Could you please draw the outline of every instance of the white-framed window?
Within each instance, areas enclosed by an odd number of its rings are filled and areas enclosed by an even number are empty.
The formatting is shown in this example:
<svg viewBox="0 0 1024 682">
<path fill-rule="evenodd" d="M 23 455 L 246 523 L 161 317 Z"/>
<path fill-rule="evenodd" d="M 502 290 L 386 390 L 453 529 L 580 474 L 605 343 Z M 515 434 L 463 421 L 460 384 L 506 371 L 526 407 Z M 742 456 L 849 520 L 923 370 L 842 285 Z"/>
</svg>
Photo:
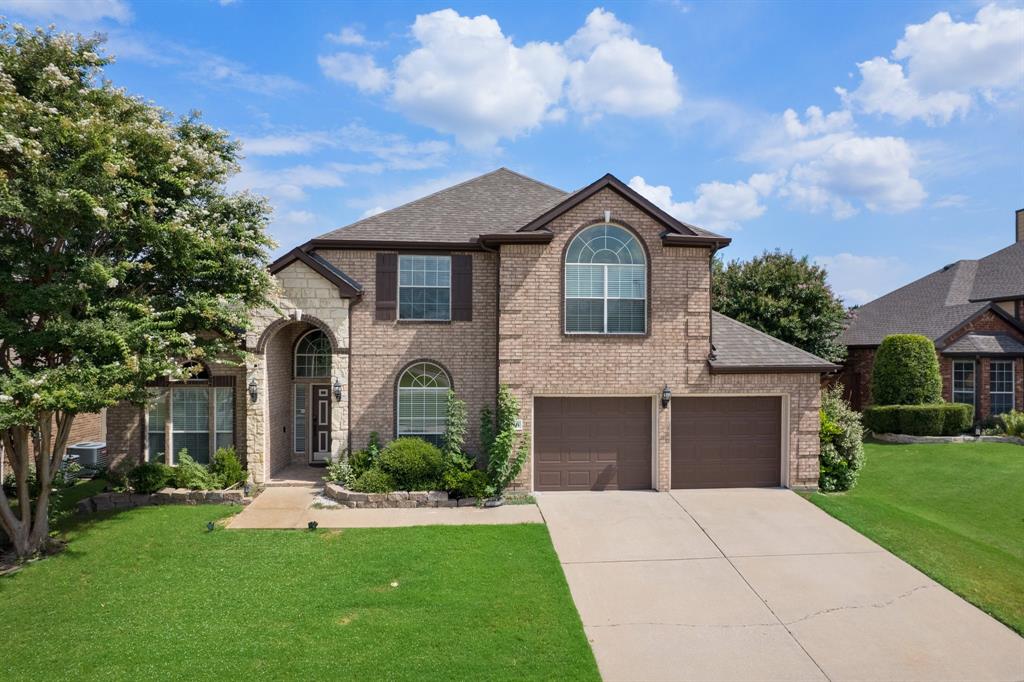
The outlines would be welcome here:
<svg viewBox="0 0 1024 682">
<path fill-rule="evenodd" d="M 168 387 L 151 389 L 151 399 L 146 411 L 146 457 L 148 461 L 176 465 L 181 449 L 187 449 L 189 456 L 199 463 L 207 464 L 217 448 L 234 446 L 234 396 L 232 387 L 217 387 L 182 384 Z"/>
<path fill-rule="evenodd" d="M 300 338 L 295 347 L 294 370 L 294 376 L 298 378 L 317 378 L 330 376 L 331 366 L 331 346 L 330 341 L 325 333 L 317 328 L 308 332 Z"/>
<path fill-rule="evenodd" d="M 396 430 L 398 436 L 418 436 L 439 446 L 446 426 L 447 408 L 447 395 L 451 385 L 449 378 L 445 371 L 435 364 L 425 361 L 413 364 L 404 371 L 398 380 L 397 399 L 398 403 L 397 412 L 398 421 Z"/>
<path fill-rule="evenodd" d="M 565 301 L 565 332 L 569 334 L 642 334 L 646 332 L 647 265 L 644 251 L 637 237 L 623 227 L 603 224 L 585 228 L 571 242 L 566 252 L 564 279 Z"/>
<path fill-rule="evenodd" d="M 972 360 L 953 360 L 953 388 L 952 392 L 953 402 L 975 405 L 975 362 Z"/>
<path fill-rule="evenodd" d="M 1014 362 L 1010 360 L 992 360 L 989 364 L 990 410 L 990 416 L 995 416 L 1009 412 L 1014 409 L 1015 382 L 1014 377 Z"/>
<path fill-rule="evenodd" d="M 293 411 L 294 419 L 293 429 L 294 437 L 294 451 L 297 453 L 305 453 L 307 434 L 307 418 L 306 414 L 307 408 L 307 384 L 294 384 L 294 407 Z"/>
<path fill-rule="evenodd" d="M 398 255 L 398 319 L 407 320 L 447 321 L 451 319 L 451 256 L 419 255 Z"/>
</svg>

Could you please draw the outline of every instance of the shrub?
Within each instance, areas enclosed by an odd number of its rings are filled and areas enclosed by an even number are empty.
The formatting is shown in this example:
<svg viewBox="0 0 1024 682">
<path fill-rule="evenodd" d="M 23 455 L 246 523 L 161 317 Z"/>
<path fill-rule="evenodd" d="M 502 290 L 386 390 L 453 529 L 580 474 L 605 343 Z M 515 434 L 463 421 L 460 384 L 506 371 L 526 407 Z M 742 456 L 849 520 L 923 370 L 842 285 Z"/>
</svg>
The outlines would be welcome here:
<svg viewBox="0 0 1024 682">
<path fill-rule="evenodd" d="M 353 468 L 349 462 L 345 460 L 336 460 L 328 463 L 326 467 L 327 474 L 323 477 L 324 481 L 336 483 L 350 489 L 356 477 Z"/>
<path fill-rule="evenodd" d="M 175 476 L 174 469 L 164 464 L 156 462 L 147 462 L 134 467 L 128 474 L 128 481 L 135 492 L 142 494 L 150 494 L 168 486 Z"/>
<path fill-rule="evenodd" d="M 174 483 L 175 487 L 196 490 L 211 490 L 217 487 L 216 482 L 206 467 L 194 461 L 188 454 L 187 449 L 182 449 L 177 456 L 177 466 L 175 470 Z"/>
<path fill-rule="evenodd" d="M 488 497 L 489 481 L 485 472 L 477 469 L 466 471 L 451 468 L 445 471 L 442 482 L 442 486 L 452 497 L 461 498 L 473 497 L 478 498 Z"/>
<path fill-rule="evenodd" d="M 998 417 L 999 426 L 999 430 L 1006 435 L 1024 438 L 1024 411 L 1012 411 L 1001 415 Z"/>
<path fill-rule="evenodd" d="M 515 427 L 519 414 L 518 402 L 506 385 L 502 384 L 499 388 L 497 399 L 497 410 L 493 415 L 487 407 L 481 411 L 481 437 L 487 457 L 487 473 L 489 485 L 489 495 L 500 496 L 518 475 L 522 469 L 527 457 L 529 439 L 527 433 L 517 433 Z"/>
<path fill-rule="evenodd" d="M 385 493 L 395 490 L 395 482 L 389 474 L 383 471 L 378 467 L 371 467 L 354 480 L 351 486 L 351 490 L 367 493 Z"/>
<path fill-rule="evenodd" d="M 248 477 L 246 470 L 243 468 L 234 447 L 218 448 L 209 467 L 209 472 L 215 480 L 216 487 L 223 488 L 230 488 L 234 486 L 244 484 Z"/>
<path fill-rule="evenodd" d="M 874 433 L 896 433 L 919 436 L 949 436 L 961 434 L 969 429 L 973 420 L 974 409 L 970 405 L 955 403 L 938 403 L 923 405 L 904 405 L 872 406 L 865 409 L 863 415 L 864 425 Z"/>
<path fill-rule="evenodd" d="M 443 459 L 441 451 L 434 445 L 420 438 L 412 437 L 401 437 L 389 443 L 380 453 L 378 464 L 381 470 L 390 475 L 399 490 L 428 490 L 437 488 L 443 472 Z"/>
<path fill-rule="evenodd" d="M 852 409 L 842 395 L 842 385 L 835 385 L 825 391 L 822 397 L 820 439 L 820 463 L 819 488 L 827 492 L 848 490 L 855 485 L 859 471 L 864 462 L 863 443 L 863 429 L 860 415 Z"/>
<path fill-rule="evenodd" d="M 442 452 L 446 460 L 463 456 L 464 441 L 467 428 L 467 416 L 465 402 L 457 398 L 455 392 L 449 389 L 447 396 L 446 423 L 445 431 L 442 437 Z"/>
<path fill-rule="evenodd" d="M 924 336 L 908 334 L 888 335 L 882 342 L 875 355 L 871 389 L 873 402 L 877 405 L 908 405 L 933 404 L 941 402 L 941 378 L 934 343 Z"/>
<path fill-rule="evenodd" d="M 381 449 L 379 445 L 379 435 L 376 431 L 370 432 L 369 441 L 367 447 L 352 454 L 349 458 L 349 462 L 353 469 L 353 473 L 357 477 L 370 468 L 378 461 Z"/>
</svg>

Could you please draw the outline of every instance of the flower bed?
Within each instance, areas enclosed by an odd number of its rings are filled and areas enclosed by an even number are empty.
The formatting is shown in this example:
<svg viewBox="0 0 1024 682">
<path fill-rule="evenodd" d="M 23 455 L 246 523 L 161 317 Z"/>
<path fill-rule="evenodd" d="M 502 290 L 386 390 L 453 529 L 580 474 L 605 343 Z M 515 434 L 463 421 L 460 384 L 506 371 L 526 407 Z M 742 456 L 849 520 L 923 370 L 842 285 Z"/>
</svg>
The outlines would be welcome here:
<svg viewBox="0 0 1024 682">
<path fill-rule="evenodd" d="M 165 488 L 153 494 L 123 493 L 102 493 L 80 501 L 76 510 L 78 514 L 89 514 L 97 512 L 133 508 L 143 506 L 170 504 L 220 504 L 247 505 L 252 501 L 252 497 L 246 497 L 242 489 L 217 490 L 192 490 L 181 488 Z"/>
<path fill-rule="evenodd" d="M 385 493 L 365 493 L 353 491 L 335 483 L 327 482 L 324 491 L 325 496 L 336 501 L 349 508 L 425 508 L 477 506 L 478 502 L 477 498 L 451 499 L 446 491 L 397 491 Z"/>
</svg>

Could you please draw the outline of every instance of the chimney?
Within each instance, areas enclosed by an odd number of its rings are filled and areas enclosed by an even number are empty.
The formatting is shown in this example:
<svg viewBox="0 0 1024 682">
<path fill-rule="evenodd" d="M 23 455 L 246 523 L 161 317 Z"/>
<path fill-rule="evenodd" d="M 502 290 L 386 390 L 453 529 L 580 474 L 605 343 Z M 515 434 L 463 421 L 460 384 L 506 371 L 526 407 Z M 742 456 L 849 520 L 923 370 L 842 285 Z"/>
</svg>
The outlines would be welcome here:
<svg viewBox="0 0 1024 682">
<path fill-rule="evenodd" d="M 1024 243 L 1024 209 L 1018 209 L 1016 212 L 1016 243 Z"/>
</svg>

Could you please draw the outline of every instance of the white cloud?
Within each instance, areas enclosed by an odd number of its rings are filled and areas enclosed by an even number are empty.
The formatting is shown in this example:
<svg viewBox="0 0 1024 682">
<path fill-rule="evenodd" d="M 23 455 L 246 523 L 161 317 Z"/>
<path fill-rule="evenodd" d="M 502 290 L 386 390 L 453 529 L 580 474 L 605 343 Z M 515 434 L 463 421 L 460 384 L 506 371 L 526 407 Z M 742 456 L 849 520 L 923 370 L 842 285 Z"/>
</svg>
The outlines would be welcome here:
<svg viewBox="0 0 1024 682">
<path fill-rule="evenodd" d="M 362 217 L 368 217 L 445 189 L 479 175 L 479 172 L 458 172 L 427 180 L 408 186 L 382 192 L 367 197 L 349 200 L 347 204 L 354 208 L 363 209 Z"/>
<path fill-rule="evenodd" d="M 674 202 L 672 196 L 672 190 L 669 186 L 648 184 L 642 176 L 635 176 L 629 181 L 628 185 L 663 210 L 682 221 L 712 230 L 727 231 L 739 228 L 741 222 L 759 217 L 767 209 L 760 201 L 771 194 L 782 180 L 782 173 L 754 174 L 746 181 L 727 183 L 717 181 L 699 184 L 696 190 L 696 197 L 693 201 Z"/>
<path fill-rule="evenodd" d="M 304 132 L 292 134 L 277 134 L 254 138 L 241 138 L 243 152 L 247 157 L 262 156 L 275 156 L 308 154 L 320 145 L 324 145 L 329 138 L 326 133 L 318 132 Z"/>
<path fill-rule="evenodd" d="M 278 169 L 263 169 L 252 167 L 246 167 L 227 182 L 229 191 L 251 190 L 269 196 L 275 205 L 307 199 L 306 190 L 313 189 L 342 187 L 345 183 L 342 172 L 329 166 L 321 167 L 306 165 L 299 165 Z"/>
<path fill-rule="evenodd" d="M 771 123 L 759 142 L 746 155 L 749 159 L 769 163 L 774 169 L 786 171 L 787 179 L 779 189 L 779 195 L 788 198 L 794 205 L 812 212 L 830 211 L 835 219 L 847 218 L 859 212 L 858 203 L 872 211 L 900 212 L 919 207 L 927 196 L 922 184 L 912 175 L 917 159 L 909 144 L 900 137 L 868 137 L 857 135 L 849 111 L 832 112 L 826 116 L 818 107 L 810 107 L 802 120 L 796 112 L 789 110 Z"/>
<path fill-rule="evenodd" d="M 301 225 L 310 224 L 316 219 L 316 215 L 310 211 L 302 210 L 295 210 L 293 211 L 288 211 L 281 216 L 282 222 L 290 224 Z"/>
<path fill-rule="evenodd" d="M 129 23 L 132 19 L 132 12 L 127 3 L 122 0 L 6 0 L 3 4 L 6 11 L 25 16 L 44 18 L 49 17 L 58 17 L 72 21 L 90 22 L 111 19 L 119 23 Z"/>
<path fill-rule="evenodd" d="M 613 14 L 598 7 L 591 12 L 582 28 L 566 42 L 566 50 L 571 54 L 584 54 L 583 58 L 573 62 L 569 72 L 568 97 L 574 109 L 590 117 L 608 113 L 637 117 L 666 115 L 677 109 L 682 100 L 673 68 L 663 57 L 660 50 L 629 37 L 630 27 L 618 21 Z"/>
<path fill-rule="evenodd" d="M 931 205 L 936 208 L 961 208 L 967 205 L 969 198 L 967 195 L 959 194 L 951 194 L 939 198 Z"/>
<path fill-rule="evenodd" d="M 384 170 L 419 170 L 441 165 L 448 156 L 450 145 L 442 140 L 409 141 L 404 135 L 379 132 L 357 124 L 350 124 L 336 131 L 300 131 L 283 134 L 273 134 L 260 137 L 242 139 L 243 151 L 247 157 L 267 156 L 303 155 L 326 149 L 341 149 L 355 153 L 369 155 L 380 163 L 352 165 L 348 163 L 343 170 L 360 170 L 364 172 L 378 172 Z M 332 164 L 340 169 L 343 164 Z"/>
<path fill-rule="evenodd" d="M 442 132 L 454 134 L 461 144 L 481 148 L 493 146 L 499 138 L 512 138 L 537 126 L 543 121 L 557 115 L 555 106 L 560 98 L 568 64 L 559 45 L 535 42 L 518 47 L 502 31 L 497 21 L 487 16 L 463 17 L 450 8 L 417 17 L 412 28 L 413 36 L 421 46 L 397 60 L 392 102 L 412 119 Z"/>
<path fill-rule="evenodd" d="M 904 284 L 908 274 L 906 264 L 894 257 L 878 257 L 857 255 L 845 252 L 830 256 L 815 256 L 813 261 L 826 269 L 828 282 L 847 305 L 860 305 L 870 301 Z"/>
<path fill-rule="evenodd" d="M 324 74 L 329 78 L 354 85 L 362 92 L 374 93 L 382 91 L 388 87 L 389 75 L 387 70 L 377 66 L 372 56 L 342 52 L 338 52 L 330 55 L 322 55 L 318 57 L 318 62 Z"/>
<path fill-rule="evenodd" d="M 344 26 L 336 33 L 329 33 L 325 35 L 326 39 L 331 42 L 342 45 L 354 47 L 365 47 L 370 48 L 379 46 L 383 43 L 368 40 L 356 26 Z"/>
<path fill-rule="evenodd" d="M 902 121 L 918 118 L 930 124 L 942 124 L 967 113 L 979 95 L 992 101 L 1006 91 L 1020 91 L 1024 85 L 1024 60 L 1021 55 L 1024 20 L 1024 9 L 990 4 L 978 10 L 973 22 L 954 21 L 948 12 L 939 12 L 922 24 L 908 25 L 891 54 L 891 58 L 877 57 L 858 64 L 862 81 L 852 93 L 843 88 L 836 89 L 848 105 L 868 113 L 888 114 Z"/>
<path fill-rule="evenodd" d="M 500 139 L 512 139 L 548 122 L 566 119 L 565 101 L 589 120 L 608 113 L 632 117 L 665 115 L 677 109 L 682 99 L 672 66 L 665 61 L 660 51 L 633 38 L 631 28 L 600 7 L 589 14 L 583 26 L 564 43 L 530 42 L 517 46 L 494 19 L 485 15 L 465 17 L 450 9 L 417 16 L 411 31 L 419 46 L 398 59 L 393 75 L 392 104 L 412 120 L 455 136 L 461 145 L 482 149 L 493 147 Z"/>
</svg>

